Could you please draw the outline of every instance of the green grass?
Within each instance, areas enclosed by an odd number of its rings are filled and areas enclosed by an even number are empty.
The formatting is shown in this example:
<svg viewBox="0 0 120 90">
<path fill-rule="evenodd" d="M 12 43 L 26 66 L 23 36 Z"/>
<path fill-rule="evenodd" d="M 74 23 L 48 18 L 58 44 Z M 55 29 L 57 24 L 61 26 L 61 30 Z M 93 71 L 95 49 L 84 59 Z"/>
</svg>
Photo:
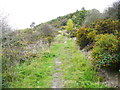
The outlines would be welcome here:
<svg viewBox="0 0 120 90">
<path fill-rule="evenodd" d="M 50 88 L 52 84 L 51 79 L 52 81 L 52 74 L 54 63 L 54 56 L 53 54 L 48 52 L 44 52 L 43 55 L 32 59 L 31 60 L 30 64 L 28 61 L 22 64 L 16 66 L 15 69 L 16 75 L 16 79 L 12 82 L 8 84 L 10 84 L 10 88 Z"/>
<path fill-rule="evenodd" d="M 63 77 L 60 78 L 63 78 L 65 83 L 64 87 L 67 88 L 65 87 L 72 88 L 105 88 L 105 86 L 100 83 L 100 80 L 103 79 L 99 77 L 96 72 L 93 66 L 89 60 L 80 52 L 75 44 L 75 42 L 74 42 L 70 39 L 67 40 L 67 43 L 63 43 L 64 39 L 66 37 L 62 37 L 60 41 L 59 39 L 59 42 L 54 45 L 54 50 L 56 50 L 56 54 L 58 55 L 58 59 L 62 61 L 62 70 L 59 72 L 63 73 Z"/>
<path fill-rule="evenodd" d="M 53 73 L 55 72 L 55 66 L 54 62 L 55 58 L 58 58 L 62 63 L 60 67 L 62 68 L 61 70 L 57 71 L 64 75 L 63 76 L 59 78 L 64 79 L 64 88 L 68 87 L 69 88 L 105 88 L 105 86 L 100 83 L 101 78 L 98 76 L 93 66 L 89 60 L 79 51 L 74 41 L 71 40 L 73 39 L 69 39 L 68 38 L 67 43 L 64 43 L 66 37 L 61 35 L 60 35 L 55 38 L 56 42 L 51 46 L 50 51 L 45 51 L 39 56 L 30 60 L 30 61 L 31 62 L 27 61 L 26 62 L 16 66 L 15 68 L 16 76 L 15 80 L 12 82 L 8 84 L 10 84 L 10 88 L 51 88 L 52 86 Z"/>
</svg>

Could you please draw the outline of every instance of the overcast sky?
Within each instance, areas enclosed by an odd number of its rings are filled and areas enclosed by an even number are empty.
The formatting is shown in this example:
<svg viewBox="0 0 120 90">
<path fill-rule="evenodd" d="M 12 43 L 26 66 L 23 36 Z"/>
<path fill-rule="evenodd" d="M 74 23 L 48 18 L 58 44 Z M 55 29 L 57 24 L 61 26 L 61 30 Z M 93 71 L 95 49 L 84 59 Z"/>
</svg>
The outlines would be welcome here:
<svg viewBox="0 0 120 90">
<path fill-rule="evenodd" d="M 99 10 L 100 12 L 104 12 L 102 11 L 109 6 L 114 2 L 117 0 L 0 0 L 0 12 L 4 12 L 5 15 L 8 15 L 9 13 L 8 19 L 8 23 L 14 28 L 21 29 L 25 28 L 29 28 L 31 22 L 36 22 L 34 23 L 39 24 L 50 20 L 55 18 L 59 16 L 63 16 L 63 15 L 74 12 L 77 10 L 79 10 L 83 7 L 85 7 L 85 9 L 91 9 L 95 8 Z"/>
</svg>

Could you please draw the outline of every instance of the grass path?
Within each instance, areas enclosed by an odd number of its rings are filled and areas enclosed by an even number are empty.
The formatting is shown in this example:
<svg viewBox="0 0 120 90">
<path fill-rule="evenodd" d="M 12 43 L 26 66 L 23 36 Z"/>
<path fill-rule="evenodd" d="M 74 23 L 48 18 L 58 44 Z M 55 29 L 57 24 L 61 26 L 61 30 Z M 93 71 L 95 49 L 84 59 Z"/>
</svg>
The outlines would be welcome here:
<svg viewBox="0 0 120 90">
<path fill-rule="evenodd" d="M 16 73 L 16 77 L 13 82 L 9 83 L 11 88 L 51 88 L 91 88 L 99 88 L 106 87 L 100 83 L 101 79 L 102 78 L 98 77 L 96 72 L 91 63 L 78 49 L 74 41 L 71 39 L 66 38 L 65 36 L 60 35 L 55 38 L 56 42 L 52 45 L 50 49 L 43 52 L 42 53 L 42 54 L 26 62 L 16 66 L 15 69 Z"/>
<path fill-rule="evenodd" d="M 68 39 L 64 36 L 61 35 L 61 36 L 56 37 L 56 42 L 57 40 L 56 44 L 53 45 L 52 50 L 53 52 L 54 50 L 54 53 L 61 64 L 59 66 L 60 70 L 56 70 L 55 72 L 59 73 L 57 77 L 59 77 L 60 80 L 56 82 L 62 82 L 62 86 L 60 87 L 67 88 L 101 88 L 106 87 L 99 82 L 103 79 L 99 77 L 96 72 L 90 61 L 90 60 L 87 59 L 86 56 L 81 53 L 78 49 L 76 45 L 74 40 L 70 39 Z M 56 87 L 59 88 L 59 87 L 60 86 Z M 60 76 L 61 75 L 63 76 Z"/>
</svg>

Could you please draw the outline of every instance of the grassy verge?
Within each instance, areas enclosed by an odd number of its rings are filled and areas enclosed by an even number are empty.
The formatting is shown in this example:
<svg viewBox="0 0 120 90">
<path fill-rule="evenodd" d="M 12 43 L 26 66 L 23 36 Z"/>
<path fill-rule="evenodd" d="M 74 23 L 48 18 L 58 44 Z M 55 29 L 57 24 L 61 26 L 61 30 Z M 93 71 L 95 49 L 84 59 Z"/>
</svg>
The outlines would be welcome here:
<svg viewBox="0 0 120 90">
<path fill-rule="evenodd" d="M 53 60 L 54 62 L 54 55 L 52 53 L 48 52 L 44 52 L 43 54 L 35 58 L 31 59 L 31 63 L 30 61 L 26 61 L 25 63 L 18 65 L 15 67 L 16 77 L 16 79 L 12 82 L 8 84 L 10 84 L 10 88 L 50 88 L 52 84 L 51 82 L 52 78 L 53 68 L 54 64 Z"/>
</svg>

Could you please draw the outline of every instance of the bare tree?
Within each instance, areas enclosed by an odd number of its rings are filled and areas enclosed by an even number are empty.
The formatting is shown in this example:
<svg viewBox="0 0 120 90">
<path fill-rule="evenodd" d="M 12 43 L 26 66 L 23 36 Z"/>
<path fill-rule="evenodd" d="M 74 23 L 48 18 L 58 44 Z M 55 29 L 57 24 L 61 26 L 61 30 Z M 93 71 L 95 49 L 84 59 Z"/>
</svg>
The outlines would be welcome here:
<svg viewBox="0 0 120 90">
<path fill-rule="evenodd" d="M 43 24 L 40 28 L 39 32 L 43 40 L 43 43 L 48 43 L 50 47 L 52 41 L 53 41 L 55 35 L 54 34 L 55 31 L 53 27 L 47 24 Z"/>
<path fill-rule="evenodd" d="M 44 37 L 50 36 L 54 36 L 54 32 L 53 27 L 47 24 L 44 24 L 41 28 L 41 35 Z"/>
</svg>

